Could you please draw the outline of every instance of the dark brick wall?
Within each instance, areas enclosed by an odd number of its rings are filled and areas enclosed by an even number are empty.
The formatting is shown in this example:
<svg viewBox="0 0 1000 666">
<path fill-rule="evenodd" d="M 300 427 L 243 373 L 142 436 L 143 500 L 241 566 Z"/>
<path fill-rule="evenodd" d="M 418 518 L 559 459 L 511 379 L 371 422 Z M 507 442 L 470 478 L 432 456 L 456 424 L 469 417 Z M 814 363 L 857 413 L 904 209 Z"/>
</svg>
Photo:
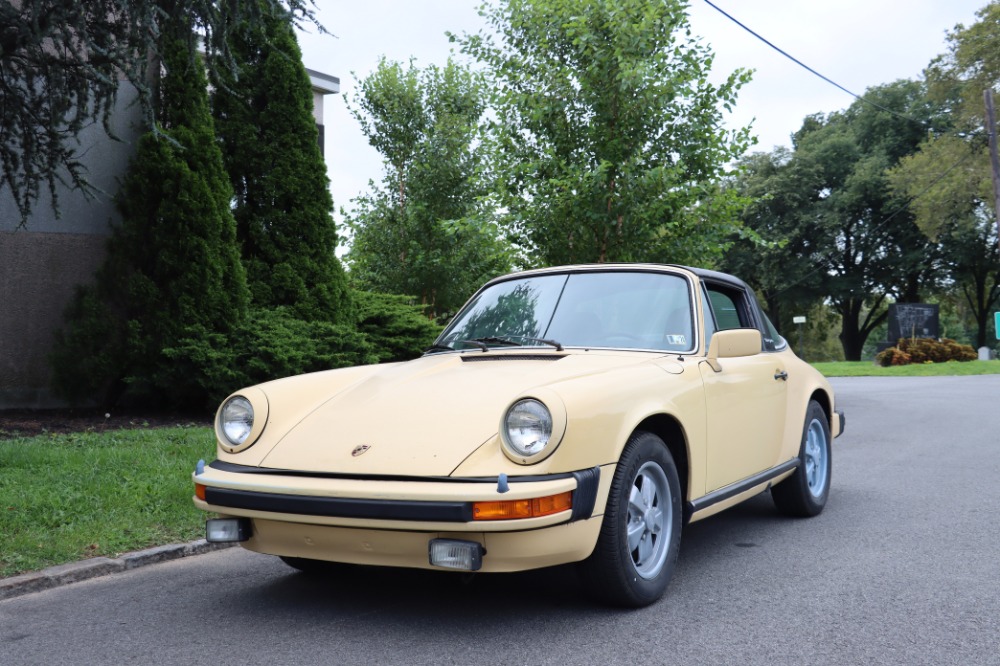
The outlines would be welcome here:
<svg viewBox="0 0 1000 666">
<path fill-rule="evenodd" d="M 63 314 L 78 284 L 89 283 L 105 256 L 107 236 L 88 234 L 48 233 L 22 231 L 0 231 L 0 408 L 41 408 L 62 406 L 51 394 L 49 385 L 51 372 L 48 359 L 56 331 L 61 327 Z"/>
</svg>

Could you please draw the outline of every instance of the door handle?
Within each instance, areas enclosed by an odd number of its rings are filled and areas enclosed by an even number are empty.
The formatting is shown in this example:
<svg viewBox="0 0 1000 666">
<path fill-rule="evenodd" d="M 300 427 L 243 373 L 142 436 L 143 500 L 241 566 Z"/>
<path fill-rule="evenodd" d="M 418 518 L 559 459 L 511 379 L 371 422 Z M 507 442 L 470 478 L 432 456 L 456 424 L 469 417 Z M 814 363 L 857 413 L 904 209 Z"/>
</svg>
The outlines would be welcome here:
<svg viewBox="0 0 1000 666">
<path fill-rule="evenodd" d="M 780 380 L 787 381 L 788 375 L 786 371 L 781 370 L 777 370 L 774 375 L 774 380 Z"/>
</svg>

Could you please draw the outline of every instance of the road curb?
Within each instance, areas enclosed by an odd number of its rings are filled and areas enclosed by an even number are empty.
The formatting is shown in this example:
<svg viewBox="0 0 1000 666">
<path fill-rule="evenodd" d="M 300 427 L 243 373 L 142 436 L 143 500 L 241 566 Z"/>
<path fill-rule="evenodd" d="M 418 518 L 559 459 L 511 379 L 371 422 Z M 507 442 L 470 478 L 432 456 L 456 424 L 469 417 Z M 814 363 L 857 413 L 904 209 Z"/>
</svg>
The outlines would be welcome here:
<svg viewBox="0 0 1000 666">
<path fill-rule="evenodd" d="M 154 564 L 231 547 L 237 544 L 229 543 L 210 543 L 202 539 L 194 542 L 161 546 L 123 554 L 117 558 L 97 557 L 61 565 L 0 580 L 0 601 L 77 582 Z"/>
</svg>

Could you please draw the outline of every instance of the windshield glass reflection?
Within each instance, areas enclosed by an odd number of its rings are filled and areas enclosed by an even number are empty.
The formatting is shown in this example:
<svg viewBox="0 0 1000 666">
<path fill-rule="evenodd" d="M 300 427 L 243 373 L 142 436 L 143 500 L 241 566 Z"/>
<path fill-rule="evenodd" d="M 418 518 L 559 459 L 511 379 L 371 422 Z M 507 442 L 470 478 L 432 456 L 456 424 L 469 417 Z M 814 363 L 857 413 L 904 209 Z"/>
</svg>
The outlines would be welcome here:
<svg viewBox="0 0 1000 666">
<path fill-rule="evenodd" d="M 596 271 L 588 273 L 558 274 L 508 280 L 494 285 L 477 295 L 448 326 L 436 344 L 442 348 L 463 349 L 511 346 L 538 346 L 556 342 L 566 347 L 642 349 L 682 352 L 694 351 L 695 343 L 690 289 L 686 279 L 678 275 L 636 271 Z"/>
</svg>

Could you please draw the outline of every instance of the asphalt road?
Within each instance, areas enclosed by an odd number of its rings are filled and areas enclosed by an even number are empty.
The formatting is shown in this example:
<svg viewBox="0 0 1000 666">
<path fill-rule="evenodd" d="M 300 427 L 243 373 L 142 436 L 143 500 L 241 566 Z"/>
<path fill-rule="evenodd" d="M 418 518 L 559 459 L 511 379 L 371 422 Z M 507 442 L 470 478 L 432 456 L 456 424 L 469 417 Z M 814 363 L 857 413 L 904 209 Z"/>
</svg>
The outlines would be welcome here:
<svg viewBox="0 0 1000 666">
<path fill-rule="evenodd" d="M 232 549 L 151 566 L 0 602 L 0 665 L 31 664 L 503 664 L 929 664 L 988 665 L 1000 662 L 1000 376 L 953 378 L 847 378 L 833 381 L 848 418 L 847 433 L 835 442 L 832 495 L 824 513 L 815 519 L 778 518 L 767 495 L 685 529 L 676 575 L 663 601 L 646 609 L 626 612 L 593 605 L 579 590 L 572 568 L 512 575 L 468 577 L 443 573 L 347 569 L 342 576 L 316 582 L 269 557 Z"/>
</svg>

